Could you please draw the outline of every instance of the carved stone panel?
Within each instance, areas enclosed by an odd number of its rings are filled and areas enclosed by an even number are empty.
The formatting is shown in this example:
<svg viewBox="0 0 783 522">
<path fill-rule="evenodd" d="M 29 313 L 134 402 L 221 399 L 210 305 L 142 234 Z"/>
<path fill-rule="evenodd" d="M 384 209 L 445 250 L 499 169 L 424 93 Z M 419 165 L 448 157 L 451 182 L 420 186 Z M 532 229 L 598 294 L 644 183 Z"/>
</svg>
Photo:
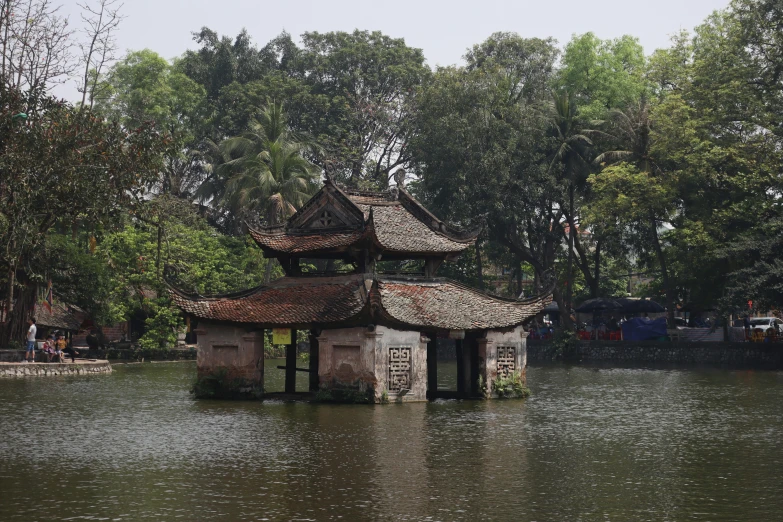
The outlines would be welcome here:
<svg viewBox="0 0 783 522">
<path fill-rule="evenodd" d="M 497 372 L 499 376 L 508 376 L 514 373 L 516 369 L 516 348 L 512 346 L 499 346 L 497 349 Z"/>
<path fill-rule="evenodd" d="M 411 387 L 411 347 L 389 347 L 389 372 L 388 387 L 390 392 L 398 392 L 404 389 L 408 391 Z"/>
</svg>

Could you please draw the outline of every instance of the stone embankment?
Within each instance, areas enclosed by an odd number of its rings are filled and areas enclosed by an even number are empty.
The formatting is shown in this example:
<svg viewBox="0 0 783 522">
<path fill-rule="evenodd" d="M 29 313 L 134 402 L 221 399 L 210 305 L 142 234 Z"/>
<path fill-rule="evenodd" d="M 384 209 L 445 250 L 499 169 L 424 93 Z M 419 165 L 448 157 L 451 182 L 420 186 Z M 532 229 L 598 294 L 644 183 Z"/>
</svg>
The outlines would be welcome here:
<svg viewBox="0 0 783 522">
<path fill-rule="evenodd" d="M 107 360 L 88 361 L 80 360 L 74 363 L 0 363 L 0 378 L 9 377 L 42 376 L 75 375 L 86 375 L 111 373 L 112 369 L 110 364 Z"/>
<path fill-rule="evenodd" d="M 527 340 L 527 359 L 529 363 L 563 360 L 571 362 L 632 364 L 672 364 L 712 366 L 717 367 L 783 369 L 783 344 L 777 343 L 719 342 L 598 341 L 581 341 L 566 354 L 550 341 Z"/>
</svg>

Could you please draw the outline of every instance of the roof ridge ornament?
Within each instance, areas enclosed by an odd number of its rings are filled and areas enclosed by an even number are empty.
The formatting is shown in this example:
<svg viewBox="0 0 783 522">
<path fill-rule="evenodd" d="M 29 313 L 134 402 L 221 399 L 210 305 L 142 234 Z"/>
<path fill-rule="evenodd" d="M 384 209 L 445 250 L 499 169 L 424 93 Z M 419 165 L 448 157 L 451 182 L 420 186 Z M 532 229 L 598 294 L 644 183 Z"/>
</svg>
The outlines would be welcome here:
<svg viewBox="0 0 783 522">
<path fill-rule="evenodd" d="M 400 168 L 393 174 L 393 178 L 395 182 L 397 187 L 401 188 L 405 188 L 405 182 L 407 174 L 406 170 L 404 168 Z"/>
</svg>

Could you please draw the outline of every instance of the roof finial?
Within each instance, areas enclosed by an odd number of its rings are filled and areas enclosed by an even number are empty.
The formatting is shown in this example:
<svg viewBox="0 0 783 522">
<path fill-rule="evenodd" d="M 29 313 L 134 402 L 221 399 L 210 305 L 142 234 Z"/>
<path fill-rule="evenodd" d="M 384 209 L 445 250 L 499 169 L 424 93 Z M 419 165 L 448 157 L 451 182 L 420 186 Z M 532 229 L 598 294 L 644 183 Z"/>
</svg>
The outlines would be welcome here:
<svg viewBox="0 0 783 522">
<path fill-rule="evenodd" d="M 404 169 L 400 168 L 393 174 L 393 178 L 398 188 L 404 188 L 405 186 L 406 174 L 408 173 Z"/>
<path fill-rule="evenodd" d="M 326 166 L 325 164 L 324 172 L 325 184 L 333 184 L 333 181 L 332 174 L 335 169 L 334 165 L 331 161 L 327 161 Z"/>
</svg>

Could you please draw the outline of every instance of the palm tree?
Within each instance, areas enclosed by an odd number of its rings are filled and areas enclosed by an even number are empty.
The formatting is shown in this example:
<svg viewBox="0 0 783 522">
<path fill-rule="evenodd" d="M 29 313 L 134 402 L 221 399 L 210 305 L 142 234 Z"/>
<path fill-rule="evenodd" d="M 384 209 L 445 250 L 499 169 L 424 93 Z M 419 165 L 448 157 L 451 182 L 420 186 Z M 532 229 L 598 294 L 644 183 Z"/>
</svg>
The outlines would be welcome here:
<svg viewBox="0 0 783 522">
<path fill-rule="evenodd" d="M 558 165 L 562 165 L 563 176 L 570 181 L 572 185 L 583 185 L 587 178 L 590 168 L 590 163 L 588 159 L 589 150 L 593 145 L 592 141 L 588 136 L 588 132 L 581 131 L 577 115 L 577 106 L 572 95 L 566 91 L 552 93 L 553 101 L 550 108 L 549 120 L 555 134 L 556 149 L 549 166 L 550 173 Z"/>
<path fill-rule="evenodd" d="M 236 216 L 259 217 L 268 225 L 277 225 L 295 213 L 316 191 L 320 170 L 302 155 L 314 146 L 288 128 L 282 105 L 278 103 L 271 103 L 250 122 L 248 133 L 224 140 L 219 147 L 224 162 L 218 169 L 228 177 L 220 203 Z M 272 259 L 267 263 L 266 278 L 267 283 L 271 273 Z"/>
<path fill-rule="evenodd" d="M 649 106 L 643 97 L 638 103 L 624 110 L 614 109 L 610 111 L 607 120 L 598 124 L 606 129 L 602 131 L 592 131 L 609 139 L 618 148 L 601 153 L 595 158 L 594 163 L 601 165 L 609 165 L 624 162 L 635 165 L 640 171 L 652 174 L 661 174 L 661 170 L 651 156 L 651 123 Z"/>
<path fill-rule="evenodd" d="M 594 163 L 604 166 L 625 162 L 654 177 L 662 178 L 665 173 L 652 156 L 653 135 L 650 108 L 643 96 L 638 102 L 624 110 L 615 109 L 610 111 L 608 120 L 601 123 L 606 131 L 595 131 L 606 137 L 616 147 L 597 156 Z M 660 266 L 662 279 L 666 294 L 670 321 L 674 319 L 675 290 L 671 282 L 666 258 L 661 242 L 659 231 L 659 225 L 662 220 L 661 210 L 650 207 L 647 213 L 647 223 L 642 226 L 646 229 Z"/>
<path fill-rule="evenodd" d="M 581 131 L 577 115 L 577 107 L 572 94 L 566 91 L 552 93 L 552 103 L 550 109 L 549 121 L 554 133 L 556 148 L 549 166 L 550 173 L 556 168 L 560 168 L 563 181 L 567 181 L 568 189 L 568 204 L 563 206 L 565 215 L 569 226 L 568 245 L 569 250 L 568 263 L 568 284 L 566 300 L 566 307 L 572 307 L 573 268 L 576 226 L 575 205 L 575 190 L 583 188 L 590 172 L 589 152 L 593 144 L 587 134 Z M 593 283 L 587 266 L 582 262 L 581 267 L 593 292 L 597 292 L 597 282 Z M 567 310 L 560 315 L 568 316 Z"/>
</svg>

